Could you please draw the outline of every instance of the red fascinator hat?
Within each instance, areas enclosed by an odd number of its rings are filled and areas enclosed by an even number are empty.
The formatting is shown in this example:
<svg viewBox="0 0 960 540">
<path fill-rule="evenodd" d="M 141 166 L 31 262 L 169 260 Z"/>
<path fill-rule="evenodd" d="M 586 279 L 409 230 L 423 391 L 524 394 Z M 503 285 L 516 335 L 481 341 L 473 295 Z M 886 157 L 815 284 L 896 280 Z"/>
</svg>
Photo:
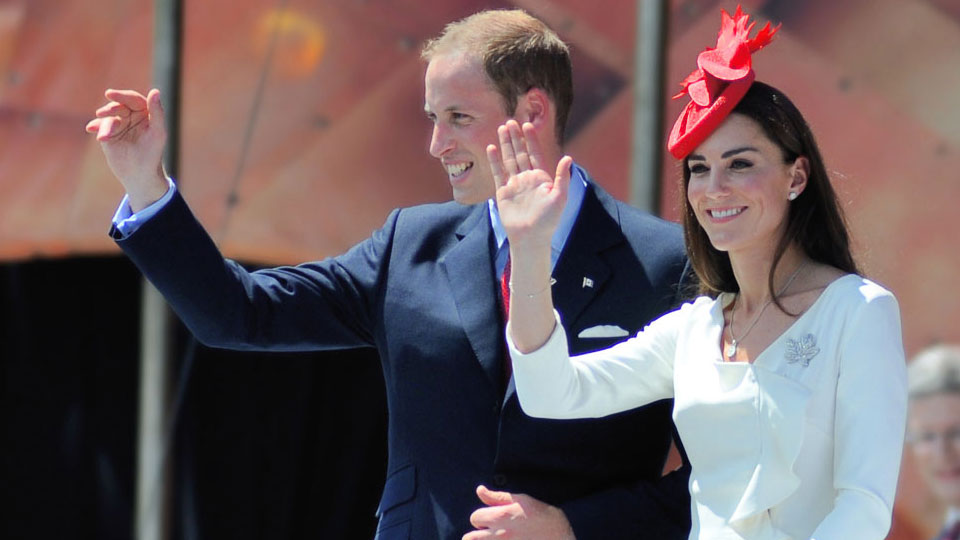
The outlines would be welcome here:
<svg viewBox="0 0 960 540">
<path fill-rule="evenodd" d="M 748 23 L 749 15 L 743 13 L 739 5 L 733 17 L 721 9 L 722 23 L 715 48 L 708 48 L 699 54 L 697 60 L 698 68 L 681 83 L 683 90 L 672 98 L 676 99 L 688 94 L 691 99 L 674 124 L 667 145 L 669 151 L 678 160 L 684 158 L 710 135 L 722 122 L 746 93 L 755 78 L 750 55 L 770 43 L 781 25 L 771 29 L 769 21 L 752 40 L 748 37 L 756 23 Z"/>
</svg>

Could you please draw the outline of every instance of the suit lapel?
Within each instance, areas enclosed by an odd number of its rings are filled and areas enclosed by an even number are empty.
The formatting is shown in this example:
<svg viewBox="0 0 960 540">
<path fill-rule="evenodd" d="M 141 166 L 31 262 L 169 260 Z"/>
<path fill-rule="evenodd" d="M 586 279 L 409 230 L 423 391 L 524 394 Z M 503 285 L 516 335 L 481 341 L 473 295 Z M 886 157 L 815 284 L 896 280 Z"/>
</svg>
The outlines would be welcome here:
<svg viewBox="0 0 960 540">
<path fill-rule="evenodd" d="M 495 388 L 501 388 L 499 381 L 501 370 L 500 360 L 502 331 L 502 324 L 496 295 L 498 290 L 494 277 L 494 270 L 491 255 L 492 233 L 486 204 L 478 204 L 475 209 L 462 223 L 455 232 L 458 242 L 440 258 L 440 263 L 444 269 L 464 330 L 475 354 L 488 378 Z"/>
<path fill-rule="evenodd" d="M 611 268 L 600 255 L 602 251 L 624 241 L 617 217 L 615 206 L 611 209 L 606 208 L 601 199 L 611 199 L 605 202 L 612 204 L 612 198 L 590 182 L 575 224 L 566 242 L 554 270 L 554 277 L 557 281 L 553 291 L 554 303 L 566 326 L 570 326 L 593 300 L 611 274 Z"/>
</svg>

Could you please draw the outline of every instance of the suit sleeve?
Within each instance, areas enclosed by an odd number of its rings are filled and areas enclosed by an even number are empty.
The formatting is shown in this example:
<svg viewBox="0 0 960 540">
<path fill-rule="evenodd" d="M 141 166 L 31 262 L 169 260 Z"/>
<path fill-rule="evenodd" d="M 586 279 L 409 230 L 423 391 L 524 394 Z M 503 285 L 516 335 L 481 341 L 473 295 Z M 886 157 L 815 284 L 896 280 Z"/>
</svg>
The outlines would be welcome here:
<svg viewBox="0 0 960 540">
<path fill-rule="evenodd" d="M 118 244 L 145 276 L 163 295 L 177 314 L 200 341 L 206 345 L 231 349 L 293 351 L 362 347 L 372 345 L 376 301 L 385 257 L 391 246 L 392 231 L 399 211 L 394 211 L 383 228 L 341 256 L 307 264 L 249 272 L 236 262 L 225 259 L 177 192 L 170 202 L 132 235 L 118 240 Z"/>
<path fill-rule="evenodd" d="M 682 467 L 671 472 L 656 482 L 639 482 L 634 485 L 608 489 L 567 503 L 561 506 L 578 540 L 632 540 L 640 538 L 663 540 L 687 540 L 691 525 L 691 510 L 688 483 L 690 472 L 689 463 Z"/>
</svg>

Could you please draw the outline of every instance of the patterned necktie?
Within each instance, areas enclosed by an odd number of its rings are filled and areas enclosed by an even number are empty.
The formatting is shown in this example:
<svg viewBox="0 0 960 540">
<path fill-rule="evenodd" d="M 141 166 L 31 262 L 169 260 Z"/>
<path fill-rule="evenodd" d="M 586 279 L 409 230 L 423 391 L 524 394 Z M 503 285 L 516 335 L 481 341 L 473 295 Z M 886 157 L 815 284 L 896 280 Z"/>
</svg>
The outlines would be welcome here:
<svg viewBox="0 0 960 540">
<path fill-rule="evenodd" d="M 508 320 L 509 315 L 510 297 L 510 291 L 511 261 L 509 253 L 500 282 L 504 313 L 504 323 Z M 502 367 L 504 375 L 504 382 L 508 383 L 512 373 L 512 365 L 508 350 L 504 347 L 504 353 L 502 361 Z"/>
<path fill-rule="evenodd" d="M 509 316 L 510 290 L 511 262 L 509 254 L 501 277 L 500 283 L 504 309 L 504 320 L 506 321 Z"/>
</svg>

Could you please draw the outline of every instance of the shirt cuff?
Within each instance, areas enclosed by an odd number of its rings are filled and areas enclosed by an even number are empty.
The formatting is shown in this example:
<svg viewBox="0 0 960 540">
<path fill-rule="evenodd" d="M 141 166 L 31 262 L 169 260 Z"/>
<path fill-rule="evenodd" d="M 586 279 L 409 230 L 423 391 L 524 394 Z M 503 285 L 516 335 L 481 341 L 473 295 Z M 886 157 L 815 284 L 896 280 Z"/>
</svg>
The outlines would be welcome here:
<svg viewBox="0 0 960 540">
<path fill-rule="evenodd" d="M 143 223 L 147 221 L 160 211 L 173 197 L 176 191 L 175 184 L 171 178 L 167 177 L 168 189 L 166 193 L 158 200 L 138 212 L 134 213 L 129 204 L 129 196 L 125 195 L 120 204 L 113 218 L 113 235 L 115 239 L 123 239 L 135 233 Z"/>
</svg>

